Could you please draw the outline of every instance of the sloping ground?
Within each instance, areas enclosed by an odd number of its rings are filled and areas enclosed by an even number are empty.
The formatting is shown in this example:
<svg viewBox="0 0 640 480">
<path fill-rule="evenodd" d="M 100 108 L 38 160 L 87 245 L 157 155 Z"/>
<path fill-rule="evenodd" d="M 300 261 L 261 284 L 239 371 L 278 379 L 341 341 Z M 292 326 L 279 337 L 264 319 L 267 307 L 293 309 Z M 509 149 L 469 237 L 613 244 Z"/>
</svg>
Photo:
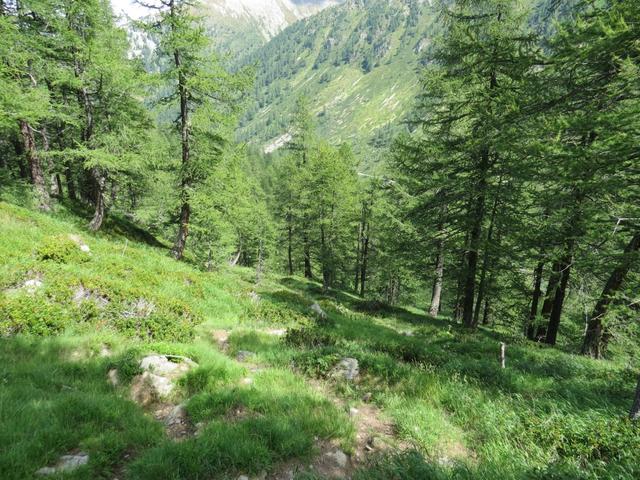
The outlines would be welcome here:
<svg viewBox="0 0 640 480">
<path fill-rule="evenodd" d="M 10 479 L 37 478 L 36 470 L 55 465 L 64 454 L 88 459 L 88 463 L 57 478 L 157 479 L 322 478 L 330 475 L 360 479 L 501 478 L 637 478 L 640 473 L 635 457 L 640 441 L 639 429 L 625 419 L 637 372 L 622 362 L 598 362 L 528 343 L 488 330 L 468 334 L 449 322 L 426 318 L 421 311 L 389 308 L 337 291 L 323 297 L 318 284 L 270 275 L 256 286 L 253 272 L 241 268 L 206 274 L 169 258 L 164 245 L 123 221 L 110 221 L 105 232 L 94 236 L 83 230 L 85 220 L 67 208 L 48 216 L 0 202 L 0 446 L 0 477 Z M 152 353 L 191 359 L 196 364 L 175 381 L 175 387 L 166 397 L 135 403 L 131 393 L 140 387 L 141 359 Z M 357 360 L 360 375 L 345 381 L 336 367 L 345 357 Z M 507 369 L 501 369 L 497 359 L 500 341 L 507 342 Z M 326 314 L 324 320 L 309 308 L 316 301 Z"/>
</svg>

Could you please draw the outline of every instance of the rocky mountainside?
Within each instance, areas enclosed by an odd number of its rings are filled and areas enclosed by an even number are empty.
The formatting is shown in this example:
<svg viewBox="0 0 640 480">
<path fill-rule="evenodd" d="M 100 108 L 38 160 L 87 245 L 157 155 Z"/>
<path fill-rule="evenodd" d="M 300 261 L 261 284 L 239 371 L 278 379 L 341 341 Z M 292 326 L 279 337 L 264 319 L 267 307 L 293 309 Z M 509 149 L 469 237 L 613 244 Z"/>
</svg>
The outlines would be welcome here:
<svg viewBox="0 0 640 480">
<path fill-rule="evenodd" d="M 343 0 L 204 0 L 201 4 L 201 14 L 205 17 L 213 38 L 218 47 L 234 56 L 244 57 L 249 53 L 263 45 L 285 28 L 295 22 L 312 15 L 328 7 L 339 4 Z"/>
</svg>

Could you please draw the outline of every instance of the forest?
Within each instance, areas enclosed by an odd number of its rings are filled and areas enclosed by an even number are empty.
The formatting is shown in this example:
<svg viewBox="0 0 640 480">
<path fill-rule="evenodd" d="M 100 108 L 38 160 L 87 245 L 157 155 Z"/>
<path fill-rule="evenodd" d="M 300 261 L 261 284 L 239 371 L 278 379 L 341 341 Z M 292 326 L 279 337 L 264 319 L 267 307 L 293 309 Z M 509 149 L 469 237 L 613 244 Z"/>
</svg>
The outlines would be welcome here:
<svg viewBox="0 0 640 480">
<path fill-rule="evenodd" d="M 351 0 L 317 14 L 317 30 L 299 21 L 239 62 L 217 46 L 196 0 L 137 0 L 148 15 L 123 23 L 108 0 L 0 0 L 0 221 L 0 342 L 1 357 L 31 358 L 30 349 L 54 350 L 76 336 L 117 351 L 119 334 L 132 343 L 113 364 L 128 382 L 138 371 L 132 360 L 144 352 L 195 358 L 203 365 L 179 382 L 189 417 L 207 419 L 206 436 L 157 446 L 142 423 L 127 427 L 126 440 L 87 440 L 81 448 L 90 452 L 89 465 L 69 472 L 70 478 L 279 478 L 277 464 L 315 452 L 308 438 L 339 439 L 349 458 L 349 469 L 321 466 L 296 478 L 637 478 L 636 450 L 640 444 L 640 366 L 640 4 L 635 0 L 522 1 L 518 0 L 438 0 L 434 2 Z M 413 60 L 400 75 L 416 74 L 417 82 L 403 115 L 374 129 L 336 119 L 330 101 L 319 106 L 312 86 L 292 95 L 297 76 L 307 66 L 322 86 L 341 79 L 350 65 L 365 79 L 380 69 L 398 69 L 409 55 Z M 296 375 L 328 380 L 345 359 L 358 359 L 364 380 L 354 385 L 342 380 L 330 390 L 358 412 L 378 409 L 389 418 L 393 447 L 372 463 L 358 464 L 358 440 L 348 448 L 348 423 L 314 425 L 305 408 L 319 409 L 318 418 L 331 418 L 330 403 L 307 404 Z M 208 327 L 231 332 L 222 352 L 257 355 L 256 366 L 275 369 L 264 389 L 284 390 L 282 404 L 262 393 L 234 400 L 230 383 L 241 369 L 198 343 Z M 37 467 L 24 459 L 30 448 L 16 419 L 0 438 L 24 446 L 0 455 L 0 468 L 18 472 L 14 478 L 30 478 Z M 77 446 L 53 439 L 35 460 L 39 467 Z M 17 388 L 0 402 L 0 417 L 9 425 L 10 409 L 30 390 Z M 244 444 L 252 462 L 236 459 L 213 438 Z M 10 382 L 32 367 L 1 367 L 0 378 Z M 230 405 L 244 412 L 226 427 L 218 417 Z M 88 239 L 94 239 L 99 249 L 83 260 L 76 251 Z M 243 443 L 250 431 L 269 439 L 259 447 Z M 104 365 L 91 356 L 83 368 L 103 375 Z M 387 103 L 394 99 L 390 84 L 374 84 Z M 223 459 L 216 466 L 202 460 L 209 448 Z M 421 437 L 411 424 L 432 426 L 434 435 Z M 286 327 L 282 347 L 273 340 L 274 327 Z M 132 49 L 132 35 L 146 38 L 146 49 Z M 260 144 L 277 133 L 282 141 L 271 149 Z M 130 452 L 135 463 L 122 467 L 123 452 Z M 431 403 L 418 393 L 423 387 L 434 395 Z M 504 417 L 481 420 L 493 408 Z M 265 108 L 268 120 L 251 123 Z M 86 239 L 62 234 L 69 227 Z M 102 451 L 112 442 L 115 459 Z M 184 293 L 195 282 L 200 293 Z M 376 116 L 373 99 L 365 107 Z"/>
</svg>

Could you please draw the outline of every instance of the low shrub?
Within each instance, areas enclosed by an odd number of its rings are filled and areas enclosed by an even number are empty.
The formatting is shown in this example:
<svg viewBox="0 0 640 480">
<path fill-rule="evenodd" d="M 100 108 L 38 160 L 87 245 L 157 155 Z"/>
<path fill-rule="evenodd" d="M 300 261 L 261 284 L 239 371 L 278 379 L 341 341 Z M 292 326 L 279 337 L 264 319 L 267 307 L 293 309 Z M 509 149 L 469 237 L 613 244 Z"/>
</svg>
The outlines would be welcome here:
<svg viewBox="0 0 640 480">
<path fill-rule="evenodd" d="M 81 251 L 77 244 L 70 238 L 64 235 L 46 236 L 36 250 L 36 255 L 39 260 L 46 261 L 50 261 L 58 263 L 75 263 L 87 261 L 89 257 L 86 253 Z"/>
<path fill-rule="evenodd" d="M 68 313 L 61 305 L 50 302 L 42 296 L 16 295 L 10 298 L 0 297 L 0 335 L 8 336 L 20 333 L 46 336 L 58 333 L 69 323 Z"/>
</svg>

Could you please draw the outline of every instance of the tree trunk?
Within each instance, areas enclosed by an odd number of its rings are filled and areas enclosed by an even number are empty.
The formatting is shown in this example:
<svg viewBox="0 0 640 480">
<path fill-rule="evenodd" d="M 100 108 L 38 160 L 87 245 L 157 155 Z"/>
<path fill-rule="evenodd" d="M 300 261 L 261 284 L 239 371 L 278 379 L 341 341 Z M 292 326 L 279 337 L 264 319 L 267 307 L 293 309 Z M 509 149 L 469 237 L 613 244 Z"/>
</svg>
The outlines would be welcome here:
<svg viewBox="0 0 640 480">
<path fill-rule="evenodd" d="M 327 249 L 324 225 L 320 224 L 321 242 L 321 256 L 323 284 L 323 292 L 327 293 L 330 287 L 331 281 L 331 274 L 330 269 L 328 264 L 329 258 L 329 253 Z"/>
<path fill-rule="evenodd" d="M 356 261 L 355 270 L 354 289 L 357 293 L 360 279 L 361 259 L 361 249 L 362 239 L 363 223 L 362 218 L 358 225 L 357 239 L 356 246 Z"/>
<path fill-rule="evenodd" d="M 493 205 L 484 252 L 481 273 L 473 319 L 473 325 L 474 327 L 478 325 L 486 288 L 487 278 L 487 274 L 490 267 L 490 251 L 491 243 L 493 240 L 493 234 L 497 210 L 499 202 L 497 197 Z"/>
<path fill-rule="evenodd" d="M 310 245 L 309 242 L 308 234 L 305 227 L 303 235 L 303 246 L 304 268 L 304 276 L 308 279 L 312 279 L 313 275 L 311 261 Z"/>
<path fill-rule="evenodd" d="M 634 401 L 629 414 L 629 418 L 635 422 L 640 416 L 640 379 L 639 377 L 635 393 Z"/>
<path fill-rule="evenodd" d="M 640 232 L 636 232 L 624 250 L 624 255 L 608 279 L 597 303 L 588 322 L 582 349 L 582 354 L 591 356 L 595 358 L 600 358 L 602 354 L 603 318 L 606 314 L 609 306 L 613 297 L 622 285 L 629 271 L 633 259 L 634 253 L 640 250 Z"/>
<path fill-rule="evenodd" d="M 74 201 L 77 200 L 77 196 L 76 191 L 73 175 L 69 166 L 67 166 L 65 170 L 65 178 L 67 187 L 67 191 L 69 199 Z"/>
<path fill-rule="evenodd" d="M 89 225 L 90 230 L 95 231 L 100 229 L 104 219 L 105 209 L 105 203 L 104 196 L 106 181 L 106 177 L 100 172 L 98 168 L 95 167 L 91 169 L 92 179 L 94 183 L 95 207 L 94 215 Z"/>
<path fill-rule="evenodd" d="M 31 180 L 35 188 L 38 200 L 40 210 L 49 211 L 51 208 L 51 203 L 49 193 L 47 189 L 43 170 L 41 160 L 38 154 L 32 127 L 27 121 L 21 120 L 19 123 L 24 145 L 24 150 L 26 154 L 31 176 Z"/>
<path fill-rule="evenodd" d="M 359 293 L 361 297 L 364 297 L 365 293 L 367 274 L 368 262 L 369 240 L 370 242 L 369 235 L 370 227 L 368 221 L 364 226 L 363 242 L 362 247 L 361 274 L 360 272 L 360 291 Z"/>
<path fill-rule="evenodd" d="M 566 255 L 561 262 L 560 277 L 559 285 L 556 291 L 553 303 L 553 307 L 549 318 L 549 322 L 544 342 L 551 345 L 556 345 L 557 337 L 561 316 L 566 295 L 566 290 L 570 275 L 573 259 L 573 241 L 570 241 L 568 246 Z"/>
<path fill-rule="evenodd" d="M 178 70 L 178 93 L 180 100 L 180 126 L 182 158 L 182 173 L 181 190 L 182 203 L 178 232 L 172 251 L 173 256 L 178 260 L 183 258 L 185 248 L 189 230 L 190 215 L 191 211 L 188 191 L 191 185 L 191 180 L 189 172 L 190 154 L 190 137 L 189 114 L 188 104 L 189 98 L 187 86 L 187 79 L 181 69 L 182 60 L 180 51 L 176 49 L 173 53 L 175 66 Z M 170 4 L 170 14 L 173 18 L 175 14 L 175 6 L 172 1 Z"/>
<path fill-rule="evenodd" d="M 437 243 L 437 249 L 435 273 L 430 306 L 429 313 L 432 317 L 436 317 L 440 310 L 441 296 L 442 292 L 444 269 L 444 243 L 442 239 L 439 239 Z"/>
<path fill-rule="evenodd" d="M 541 313 L 542 320 L 543 320 L 541 324 L 536 327 L 535 338 L 537 341 L 541 341 L 546 336 L 548 321 L 554 304 L 554 300 L 561 274 L 561 264 L 559 261 L 555 261 L 552 266 L 552 270 L 550 274 Z"/>
<path fill-rule="evenodd" d="M 49 181 L 51 196 L 56 197 L 60 197 L 61 191 L 57 180 L 57 176 L 54 170 L 54 165 L 51 157 L 46 157 L 50 177 Z M 43 151 L 47 153 L 50 149 L 49 137 L 48 135 L 46 126 L 41 126 L 41 136 L 43 144 Z"/>
<path fill-rule="evenodd" d="M 482 324 L 487 326 L 490 322 L 490 317 L 491 309 L 490 307 L 489 296 L 485 297 L 483 313 Z"/>
<path fill-rule="evenodd" d="M 287 233 L 288 237 L 287 242 L 287 249 L 288 271 L 290 276 L 294 275 L 293 274 L 293 263 L 292 250 L 293 230 L 290 212 L 287 216 Z"/>
<path fill-rule="evenodd" d="M 462 305 L 463 309 L 462 314 L 463 326 L 470 328 L 474 327 L 474 310 L 475 288 L 479 249 L 482 231 L 482 225 L 484 218 L 485 211 L 486 175 L 489 164 L 489 151 L 485 148 L 481 154 L 481 158 L 477 173 L 478 177 L 476 185 L 476 190 L 470 201 L 469 211 L 470 215 L 471 227 L 469 233 L 469 247 L 466 257 L 466 263 L 464 273 L 464 291 Z"/>
<path fill-rule="evenodd" d="M 464 246 L 460 260 L 459 270 L 456 276 L 457 277 L 456 292 L 455 303 L 453 306 L 453 311 L 454 319 L 457 323 L 461 320 L 462 314 L 462 308 L 464 283 L 464 274 L 466 262 L 466 258 L 468 250 L 469 232 L 467 232 L 465 238 L 464 242 Z"/>
<path fill-rule="evenodd" d="M 13 140 L 14 149 L 19 170 L 19 175 L 21 179 L 28 179 L 29 175 L 26 163 L 25 164 L 24 145 L 24 140 L 21 135 L 20 140 L 17 136 Z"/>
<path fill-rule="evenodd" d="M 535 329 L 536 327 L 535 322 L 538 312 L 539 301 L 542 293 L 541 287 L 544 265 L 544 261 L 539 261 L 534 271 L 534 288 L 533 290 L 531 306 L 525 329 L 526 336 L 532 341 L 535 337 Z"/>
<path fill-rule="evenodd" d="M 179 227 L 177 237 L 172 252 L 173 257 L 177 260 L 179 260 L 183 258 L 185 246 L 187 239 L 191 212 L 189 203 L 185 202 L 182 204 L 179 222 Z"/>
</svg>

